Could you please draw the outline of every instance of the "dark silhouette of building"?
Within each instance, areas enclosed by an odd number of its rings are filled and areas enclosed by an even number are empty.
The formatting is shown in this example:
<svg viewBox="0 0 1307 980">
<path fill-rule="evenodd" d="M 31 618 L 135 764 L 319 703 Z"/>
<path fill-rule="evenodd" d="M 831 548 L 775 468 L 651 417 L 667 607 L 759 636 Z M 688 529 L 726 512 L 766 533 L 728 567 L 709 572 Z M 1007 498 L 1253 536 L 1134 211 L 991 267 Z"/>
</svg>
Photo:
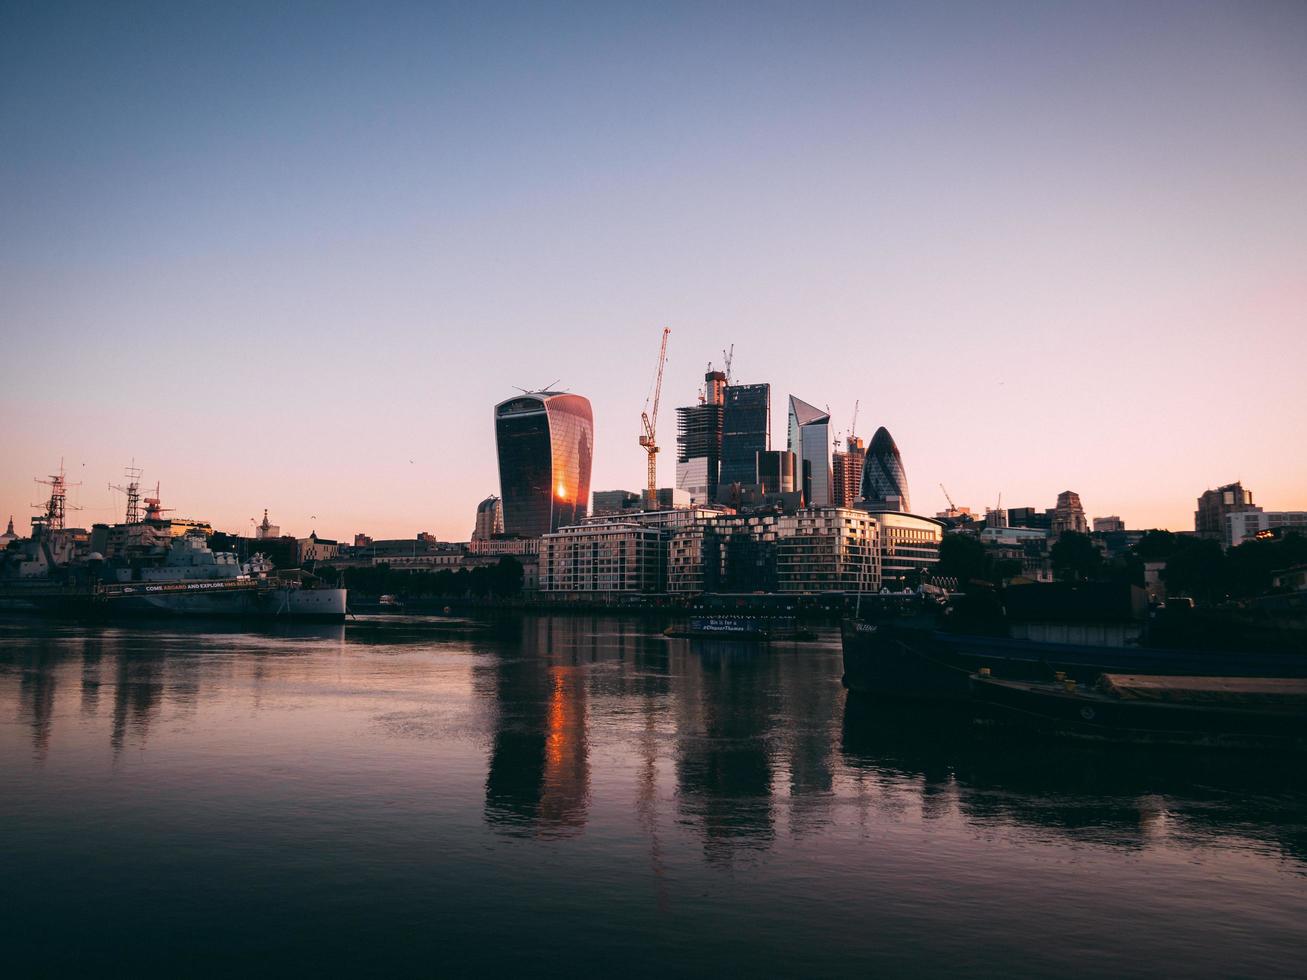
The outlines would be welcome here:
<svg viewBox="0 0 1307 980">
<path fill-rule="evenodd" d="M 1051 527 L 1052 516 L 1049 511 L 1028 507 L 1017 507 L 1007 509 L 1007 519 L 1009 527 L 1035 529 L 1048 531 Z"/>
<path fill-rule="evenodd" d="M 1195 513 L 1195 531 L 1200 538 L 1222 541 L 1226 538 L 1226 515 L 1255 510 L 1252 492 L 1243 488 L 1240 482 L 1236 482 L 1206 491 L 1197 499 L 1197 509 Z"/>
<path fill-rule="evenodd" d="M 796 458 L 794 453 L 786 450 L 769 450 L 757 454 L 757 482 L 760 486 L 763 494 L 795 493 L 798 479 Z"/>
<path fill-rule="evenodd" d="M 593 415 L 589 400 L 579 395 L 552 391 L 529 392 L 507 400 L 494 407 L 504 525 L 506 534 L 533 537 L 556 531 L 559 527 L 576 523 L 585 517 L 589 498 L 593 449 Z"/>
<path fill-rule="evenodd" d="M 770 450 L 770 384 L 730 385 L 725 388 L 721 456 L 719 474 L 719 487 L 735 483 L 754 484 L 758 483 L 757 466 L 758 454 Z"/>
<path fill-rule="evenodd" d="M 608 491 L 595 491 L 593 497 L 593 504 L 591 516 L 610 516 L 641 509 L 641 495 L 631 491 L 621 490 L 612 490 Z"/>
<path fill-rule="evenodd" d="M 910 512 L 909 491 L 901 455 L 890 433 L 882 425 L 875 433 L 866 451 L 861 484 L 861 494 L 868 509 L 876 509 L 905 512 Z"/>
</svg>

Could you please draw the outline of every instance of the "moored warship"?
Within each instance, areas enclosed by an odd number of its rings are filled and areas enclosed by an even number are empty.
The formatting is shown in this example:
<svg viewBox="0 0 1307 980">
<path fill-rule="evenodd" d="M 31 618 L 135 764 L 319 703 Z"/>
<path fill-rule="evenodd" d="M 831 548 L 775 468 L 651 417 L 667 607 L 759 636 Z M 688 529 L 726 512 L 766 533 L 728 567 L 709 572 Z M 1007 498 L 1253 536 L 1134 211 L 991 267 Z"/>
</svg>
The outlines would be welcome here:
<svg viewBox="0 0 1307 980">
<path fill-rule="evenodd" d="M 155 497 L 140 497 L 139 470 L 129 470 L 130 484 L 120 489 L 127 494 L 126 521 L 112 525 L 97 525 L 91 533 L 65 527 L 67 484 L 62 469 L 45 483 L 53 488 L 43 513 L 33 519 L 31 538 L 11 541 L 0 559 L 0 609 L 32 611 L 114 618 L 146 615 L 165 616 L 342 621 L 346 614 L 346 590 L 327 586 L 298 569 L 277 571 L 266 557 L 256 553 L 243 563 L 236 553 L 210 548 L 211 527 L 205 522 L 166 518 L 156 489 Z"/>
</svg>

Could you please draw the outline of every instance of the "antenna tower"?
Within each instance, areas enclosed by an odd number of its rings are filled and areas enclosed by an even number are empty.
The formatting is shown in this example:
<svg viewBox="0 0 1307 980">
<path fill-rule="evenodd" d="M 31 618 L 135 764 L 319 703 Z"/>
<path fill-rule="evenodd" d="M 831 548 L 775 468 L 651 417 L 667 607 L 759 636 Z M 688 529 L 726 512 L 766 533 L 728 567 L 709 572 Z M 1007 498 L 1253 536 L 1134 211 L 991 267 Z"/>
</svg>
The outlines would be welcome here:
<svg viewBox="0 0 1307 980">
<path fill-rule="evenodd" d="M 125 523 L 130 524 L 139 523 L 141 519 L 140 508 L 140 480 L 143 471 L 134 465 L 134 459 L 133 464 L 125 469 L 125 475 L 129 481 L 126 486 L 110 484 L 109 489 L 123 493 L 126 497 L 126 506 Z"/>
<path fill-rule="evenodd" d="M 80 482 L 76 484 L 67 484 L 63 459 L 61 458 L 58 473 L 50 475 L 48 479 L 35 479 L 36 483 L 51 487 L 50 498 L 44 503 L 32 503 L 32 507 L 44 507 L 45 513 L 36 519 L 48 530 L 63 530 L 65 526 L 65 518 L 67 507 L 66 499 L 68 486 L 81 486 Z M 72 510 L 80 510 L 80 507 L 73 507 Z"/>
</svg>

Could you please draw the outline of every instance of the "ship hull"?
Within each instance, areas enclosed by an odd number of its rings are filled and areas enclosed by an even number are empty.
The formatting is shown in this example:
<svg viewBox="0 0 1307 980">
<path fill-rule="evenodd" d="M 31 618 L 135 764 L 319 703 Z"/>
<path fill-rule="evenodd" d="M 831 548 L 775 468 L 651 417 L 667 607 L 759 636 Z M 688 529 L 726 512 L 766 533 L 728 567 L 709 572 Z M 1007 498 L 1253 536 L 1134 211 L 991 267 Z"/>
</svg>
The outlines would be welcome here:
<svg viewBox="0 0 1307 980">
<path fill-rule="evenodd" d="M 111 593 L 76 592 L 38 592 L 0 597 L 0 611 L 29 612 L 55 616 L 112 620 L 143 617 L 214 618 L 245 620 L 283 620 L 329 622 L 343 622 L 347 612 L 347 591 L 340 589 L 265 588 L 216 588 L 203 591 L 191 583 L 189 588 L 180 591 L 174 584 L 166 587 L 134 584 L 118 587 Z"/>
<path fill-rule="evenodd" d="M 1042 731 L 1057 736 L 1109 742 L 1249 748 L 1268 747 L 1302 749 L 1307 746 L 1307 715 L 1302 704 L 1253 706 L 1248 704 L 1194 703 L 1169 703 L 1147 700 L 1115 699 L 1093 691 L 1069 690 L 1045 683 L 1014 681 L 978 676 L 972 678 L 972 693 L 976 704 L 991 721 Z M 1295 680 L 1278 679 L 1272 683 L 1294 686 Z"/>
<path fill-rule="evenodd" d="M 144 616 L 211 617 L 249 619 L 282 619 L 302 621 L 342 622 L 346 615 L 346 589 L 300 589 L 280 588 L 259 592 L 251 591 L 236 591 L 225 593 L 180 594 L 172 593 L 135 595 L 118 599 L 102 604 L 105 614 L 112 617 Z"/>
</svg>

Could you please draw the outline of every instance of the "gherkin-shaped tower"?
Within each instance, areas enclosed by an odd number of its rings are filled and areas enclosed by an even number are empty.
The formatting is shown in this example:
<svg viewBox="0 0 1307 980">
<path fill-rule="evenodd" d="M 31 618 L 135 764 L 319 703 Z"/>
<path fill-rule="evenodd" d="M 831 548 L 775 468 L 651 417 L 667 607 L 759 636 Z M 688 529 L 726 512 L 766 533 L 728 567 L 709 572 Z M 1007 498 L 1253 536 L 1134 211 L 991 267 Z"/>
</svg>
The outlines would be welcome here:
<svg viewBox="0 0 1307 980">
<path fill-rule="evenodd" d="M 861 494 L 866 504 L 873 508 L 906 512 L 910 512 L 909 491 L 901 455 L 892 437 L 885 427 L 879 427 L 866 450 L 866 458 L 862 473 Z"/>
</svg>

